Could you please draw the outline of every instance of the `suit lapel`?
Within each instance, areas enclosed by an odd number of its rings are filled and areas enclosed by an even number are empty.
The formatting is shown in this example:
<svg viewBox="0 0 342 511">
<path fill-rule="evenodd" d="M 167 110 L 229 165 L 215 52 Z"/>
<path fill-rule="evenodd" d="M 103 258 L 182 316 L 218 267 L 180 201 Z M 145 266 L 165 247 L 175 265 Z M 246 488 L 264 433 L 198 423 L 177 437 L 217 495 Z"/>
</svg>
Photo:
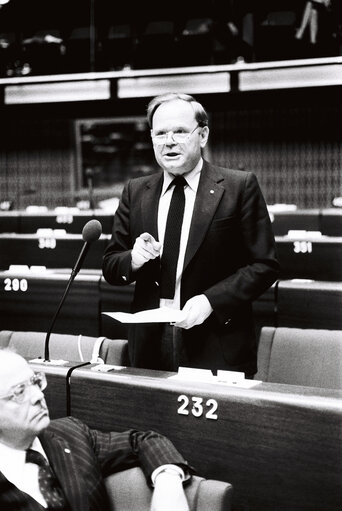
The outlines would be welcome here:
<svg viewBox="0 0 342 511">
<path fill-rule="evenodd" d="M 199 248 L 207 232 L 225 189 L 220 183 L 224 180 L 224 176 L 217 171 L 206 162 L 204 162 L 197 192 L 193 213 L 184 263 L 184 271 Z"/>
<path fill-rule="evenodd" d="M 60 483 L 66 497 L 73 511 L 89 511 L 89 506 L 86 489 L 83 482 L 78 476 L 79 472 L 79 468 L 76 463 L 73 455 L 72 448 L 67 441 L 52 432 L 46 431 L 39 437 L 50 463 Z"/>
<path fill-rule="evenodd" d="M 158 211 L 159 199 L 162 187 L 163 179 L 163 173 L 158 173 L 151 176 L 151 177 L 146 184 L 146 187 L 142 199 L 142 208 L 141 213 L 142 217 L 142 221 L 145 232 L 149 232 L 157 241 L 158 237 Z"/>
</svg>

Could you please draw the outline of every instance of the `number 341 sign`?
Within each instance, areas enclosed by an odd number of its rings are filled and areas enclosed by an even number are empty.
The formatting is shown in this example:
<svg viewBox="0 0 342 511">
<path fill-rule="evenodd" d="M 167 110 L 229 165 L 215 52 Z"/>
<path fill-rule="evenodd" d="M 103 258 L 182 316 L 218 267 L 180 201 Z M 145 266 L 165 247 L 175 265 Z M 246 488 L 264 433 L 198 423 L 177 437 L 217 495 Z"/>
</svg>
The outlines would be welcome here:
<svg viewBox="0 0 342 511">
<path fill-rule="evenodd" d="M 180 415 L 192 415 L 198 418 L 203 416 L 207 419 L 217 420 L 218 416 L 216 412 L 218 408 L 218 404 L 216 400 L 211 398 L 204 402 L 204 399 L 200 397 L 189 397 L 183 394 L 178 396 L 177 403 L 181 403 L 176 412 Z"/>
</svg>

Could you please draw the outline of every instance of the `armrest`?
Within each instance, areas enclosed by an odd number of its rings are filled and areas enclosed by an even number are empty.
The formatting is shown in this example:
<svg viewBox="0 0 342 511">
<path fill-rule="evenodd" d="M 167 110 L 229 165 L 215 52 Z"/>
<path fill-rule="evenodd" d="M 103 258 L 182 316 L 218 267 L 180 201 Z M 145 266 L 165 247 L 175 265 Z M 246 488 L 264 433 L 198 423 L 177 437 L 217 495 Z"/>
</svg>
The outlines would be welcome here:
<svg viewBox="0 0 342 511">
<path fill-rule="evenodd" d="M 137 467 L 110 475 L 106 478 L 105 483 L 109 497 L 112 511 L 150 511 L 152 491 L 147 484 L 143 472 L 138 466 Z M 207 480 L 197 476 L 192 476 L 192 480 L 185 488 L 185 492 L 189 503 L 190 511 L 230 511 L 233 487 L 228 483 L 214 480 Z"/>
</svg>

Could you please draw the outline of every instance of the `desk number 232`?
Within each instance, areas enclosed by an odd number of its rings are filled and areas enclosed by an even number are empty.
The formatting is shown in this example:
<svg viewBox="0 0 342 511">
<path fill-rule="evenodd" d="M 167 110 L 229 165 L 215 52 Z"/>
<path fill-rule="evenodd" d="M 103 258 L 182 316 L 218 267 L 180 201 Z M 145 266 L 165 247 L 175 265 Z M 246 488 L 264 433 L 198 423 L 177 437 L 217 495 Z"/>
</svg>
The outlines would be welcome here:
<svg viewBox="0 0 342 511">
<path fill-rule="evenodd" d="M 199 397 L 191 397 L 191 404 L 189 398 L 185 395 L 179 395 L 177 401 L 182 404 L 178 408 L 177 413 L 181 415 L 187 415 L 191 414 L 196 417 L 201 417 L 204 412 L 203 398 Z M 207 410 L 205 414 L 205 419 L 210 419 L 217 420 L 218 416 L 215 412 L 217 411 L 218 405 L 217 401 L 214 399 L 209 399 L 205 402 L 205 406 Z M 191 410 L 187 409 L 191 406 Z"/>
</svg>

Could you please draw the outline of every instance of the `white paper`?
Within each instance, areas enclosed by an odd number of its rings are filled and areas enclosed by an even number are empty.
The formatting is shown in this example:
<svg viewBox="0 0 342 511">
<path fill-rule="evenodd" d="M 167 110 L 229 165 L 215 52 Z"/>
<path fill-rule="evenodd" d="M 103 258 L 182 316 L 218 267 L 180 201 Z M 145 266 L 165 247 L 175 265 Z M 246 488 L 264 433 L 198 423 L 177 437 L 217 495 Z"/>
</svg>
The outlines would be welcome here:
<svg viewBox="0 0 342 511">
<path fill-rule="evenodd" d="M 114 312 L 101 312 L 104 314 L 123 323 L 172 323 L 181 321 L 185 318 L 185 314 L 183 311 L 166 307 L 142 311 L 136 313 Z"/>
</svg>

